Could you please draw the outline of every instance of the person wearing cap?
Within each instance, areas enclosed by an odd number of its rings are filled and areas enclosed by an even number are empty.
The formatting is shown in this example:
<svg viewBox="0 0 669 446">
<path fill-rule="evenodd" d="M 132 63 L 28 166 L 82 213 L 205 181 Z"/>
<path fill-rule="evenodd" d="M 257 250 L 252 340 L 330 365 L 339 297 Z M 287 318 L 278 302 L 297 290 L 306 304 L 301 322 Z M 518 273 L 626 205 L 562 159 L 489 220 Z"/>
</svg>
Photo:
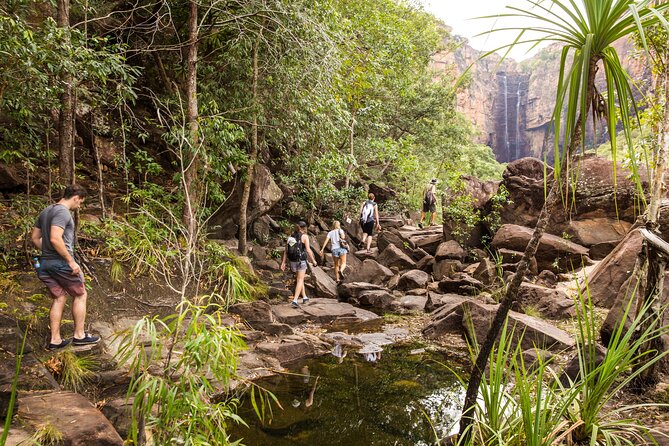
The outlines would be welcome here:
<svg viewBox="0 0 669 446">
<path fill-rule="evenodd" d="M 430 212 L 431 213 L 430 220 L 430 226 L 434 225 L 434 222 L 436 214 L 436 189 L 437 179 L 435 178 L 429 183 L 424 192 L 423 201 L 423 206 L 421 214 L 420 222 L 418 224 L 419 228 L 423 228 L 423 222 L 425 219 L 427 213 Z"/>
<path fill-rule="evenodd" d="M 298 308 L 298 299 L 302 294 L 302 304 L 306 304 L 309 300 L 306 294 L 304 283 L 305 276 L 308 267 L 307 260 L 309 257 L 313 265 L 318 264 L 310 248 L 309 238 L 307 234 L 307 224 L 303 221 L 299 221 L 295 226 L 295 232 L 288 238 L 287 245 L 282 257 L 281 270 L 285 271 L 288 260 L 292 272 L 296 274 L 296 281 L 294 293 L 291 305 Z"/>
</svg>

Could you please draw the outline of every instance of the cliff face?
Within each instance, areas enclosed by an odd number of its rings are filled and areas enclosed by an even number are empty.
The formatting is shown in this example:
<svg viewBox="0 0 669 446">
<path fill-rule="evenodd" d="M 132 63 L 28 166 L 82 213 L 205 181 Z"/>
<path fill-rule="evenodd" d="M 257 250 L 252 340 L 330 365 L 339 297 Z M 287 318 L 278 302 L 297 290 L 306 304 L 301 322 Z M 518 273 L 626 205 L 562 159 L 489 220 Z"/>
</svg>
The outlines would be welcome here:
<svg viewBox="0 0 669 446">
<path fill-rule="evenodd" d="M 478 130 L 477 142 L 491 146 L 500 162 L 507 162 L 527 156 L 542 158 L 544 152 L 552 159 L 552 136 L 547 134 L 554 104 L 559 72 L 560 47 L 556 45 L 546 48 L 533 57 L 520 63 L 510 59 L 500 62 L 501 57 L 495 54 L 479 60 L 483 53 L 470 47 L 465 39 L 453 36 L 448 43 L 451 49 L 434 55 L 433 66 L 437 71 L 455 70 L 457 75 L 462 74 L 471 64 L 466 85 L 458 95 L 458 108 Z M 644 91 L 649 84 L 650 73 L 630 41 L 622 40 L 614 45 L 621 58 L 622 65 Z M 595 137 L 589 125 L 588 140 L 593 143 Z M 597 85 L 601 92 L 606 88 L 600 78 Z M 605 138 L 606 134 L 598 137 Z"/>
</svg>

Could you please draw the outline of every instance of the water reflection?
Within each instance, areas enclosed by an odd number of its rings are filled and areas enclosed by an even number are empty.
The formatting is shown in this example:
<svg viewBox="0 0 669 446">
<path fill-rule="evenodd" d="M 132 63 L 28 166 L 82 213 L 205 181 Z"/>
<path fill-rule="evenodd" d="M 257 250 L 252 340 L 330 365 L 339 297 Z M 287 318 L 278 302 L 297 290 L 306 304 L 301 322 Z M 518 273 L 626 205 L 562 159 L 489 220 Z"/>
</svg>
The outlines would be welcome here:
<svg viewBox="0 0 669 446">
<path fill-rule="evenodd" d="M 433 353 L 409 354 L 410 348 L 387 347 L 380 362 L 364 362 L 359 355 L 346 356 L 345 348 L 335 346 L 331 356 L 296 365 L 296 375 L 282 375 L 259 383 L 276 394 L 284 409 L 273 408 L 273 419 L 263 424 L 253 417 L 250 402 L 244 401 L 239 413 L 251 428 L 237 427 L 233 434 L 234 439 L 243 438 L 242 442 L 248 446 L 264 445 L 331 446 L 344 445 L 356 446 L 369 445 L 429 445 L 435 442 L 435 430 L 439 436 L 447 435 L 455 424 L 464 395 L 464 390 L 447 369 L 435 361 L 448 362 L 442 354 Z"/>
</svg>

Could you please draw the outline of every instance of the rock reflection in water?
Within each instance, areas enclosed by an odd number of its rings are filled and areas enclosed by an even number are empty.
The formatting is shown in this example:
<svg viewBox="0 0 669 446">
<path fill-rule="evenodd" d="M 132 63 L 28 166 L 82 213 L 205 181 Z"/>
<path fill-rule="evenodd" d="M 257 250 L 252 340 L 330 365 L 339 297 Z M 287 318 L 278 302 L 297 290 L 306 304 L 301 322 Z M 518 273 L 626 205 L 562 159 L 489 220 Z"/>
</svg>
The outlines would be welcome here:
<svg viewBox="0 0 669 446">
<path fill-rule="evenodd" d="M 375 362 L 380 360 L 381 356 L 382 348 L 375 344 L 368 344 L 359 350 L 359 352 L 367 362 Z"/>
<path fill-rule="evenodd" d="M 347 356 L 347 352 L 341 344 L 335 344 L 335 345 L 331 353 L 331 354 L 337 358 L 338 358 L 338 363 L 340 364 L 342 363 L 344 358 Z"/>
</svg>

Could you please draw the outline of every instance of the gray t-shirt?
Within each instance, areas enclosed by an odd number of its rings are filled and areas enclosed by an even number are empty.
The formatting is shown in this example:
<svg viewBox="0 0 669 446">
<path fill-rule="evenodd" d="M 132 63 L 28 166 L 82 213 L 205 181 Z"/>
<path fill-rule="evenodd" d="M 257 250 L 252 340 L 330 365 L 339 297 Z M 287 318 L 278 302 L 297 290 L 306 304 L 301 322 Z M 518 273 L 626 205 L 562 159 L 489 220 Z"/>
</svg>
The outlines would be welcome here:
<svg viewBox="0 0 669 446">
<path fill-rule="evenodd" d="M 64 229 L 63 238 L 65 245 L 69 253 L 73 256 L 74 227 L 74 221 L 70 212 L 65 206 L 59 204 L 55 204 L 49 206 L 41 212 L 36 222 L 35 227 L 41 229 L 42 239 L 42 259 L 58 259 L 62 257 L 55 249 L 50 240 L 50 230 L 51 226 L 57 226 Z"/>
</svg>

